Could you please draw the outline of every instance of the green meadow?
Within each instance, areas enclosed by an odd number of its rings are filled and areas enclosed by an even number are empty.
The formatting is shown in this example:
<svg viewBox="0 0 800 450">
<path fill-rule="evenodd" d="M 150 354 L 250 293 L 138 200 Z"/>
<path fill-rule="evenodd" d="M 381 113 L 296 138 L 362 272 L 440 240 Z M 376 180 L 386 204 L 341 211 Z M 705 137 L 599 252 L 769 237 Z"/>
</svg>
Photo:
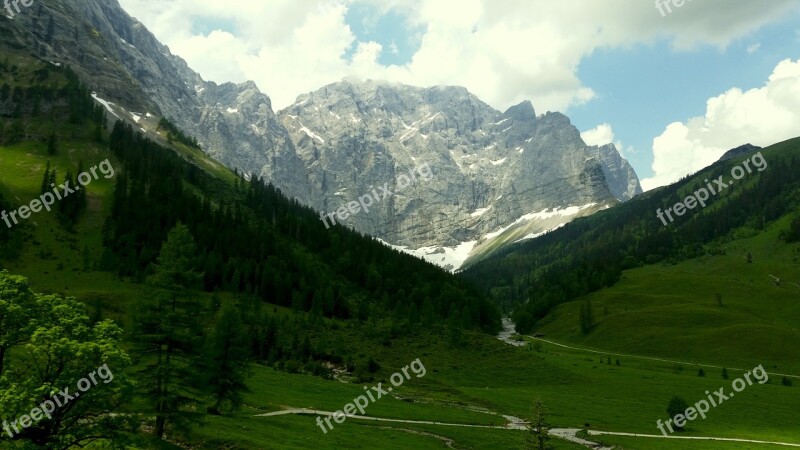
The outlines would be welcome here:
<svg viewBox="0 0 800 450">
<path fill-rule="evenodd" d="M 568 349 L 540 341 L 516 348 L 487 335 L 467 334 L 463 345 L 452 346 L 439 330 L 424 330 L 383 343 L 375 342 L 363 329 L 345 324 L 330 326 L 317 339 L 339 340 L 358 358 L 372 358 L 382 366 L 372 383 L 357 384 L 283 372 L 254 365 L 243 409 L 233 415 L 208 417 L 188 434 L 172 440 L 204 448 L 281 449 L 404 448 L 523 449 L 524 431 L 349 420 L 324 435 L 311 416 L 256 417 L 260 414 L 291 408 L 312 408 L 335 412 L 364 391 L 362 386 L 388 382 L 389 376 L 418 357 L 426 367 L 426 376 L 409 380 L 389 397 L 367 406 L 368 416 L 394 419 L 494 426 L 507 423 L 502 415 L 527 418 L 535 398 L 541 398 L 549 411 L 548 421 L 555 427 L 650 434 L 658 434 L 655 420 L 667 418 L 666 404 L 674 394 L 692 403 L 705 398 L 704 392 L 731 385 L 716 368 L 704 367 L 706 377 L 698 377 L 699 364 L 730 367 L 731 380 L 742 373 L 732 368 L 751 369 L 761 363 L 771 373 L 800 374 L 800 335 L 796 318 L 800 316 L 800 289 L 788 283 L 800 279 L 798 246 L 782 245 L 777 241 L 782 222 L 764 232 L 732 241 L 725 256 L 706 257 L 675 265 L 657 265 L 626 271 L 617 285 L 558 308 L 537 331 L 550 340 L 602 353 Z M 26 227 L 31 239 L 20 258 L 5 268 L 29 277 L 35 290 L 74 295 L 105 314 L 124 321 L 128 302 L 143 292 L 141 286 L 105 273 L 84 268 L 83 246 L 88 247 L 90 266 L 102 250 L 99 236 L 112 184 L 102 179 L 89 185 L 89 210 L 73 234 L 62 231 L 52 213 L 37 214 Z M 735 398 L 709 411 L 707 419 L 690 423 L 682 435 L 738 438 L 800 443 L 796 412 L 800 409 L 800 380 L 792 387 L 782 386 L 780 377 L 774 374 L 766 385 L 753 384 Z M 40 142 L 1 148 L 0 179 L 4 195 L 21 202 L 35 198 L 47 158 L 60 173 L 76 167 L 79 159 L 90 166 L 108 157 L 102 149 L 79 140 L 64 142 L 61 155 L 49 158 Z M 675 448 L 675 441 L 602 435 L 593 440 L 635 449 Z M 590 299 L 598 325 L 587 337 L 579 333 L 578 308 Z M 708 441 L 680 441 L 680 449 L 741 449 L 756 445 Z M 553 438 L 554 449 L 574 449 L 582 446 Z M 617 354 L 673 359 L 684 364 L 642 359 Z M 776 287 L 769 275 L 786 280 Z M 743 256 L 749 251 L 754 257 L 750 265 Z M 294 314 L 289 310 L 276 308 L 277 314 Z M 224 301 L 238 301 L 227 295 Z"/>
<path fill-rule="evenodd" d="M 709 412 L 706 419 L 690 422 L 681 436 L 732 438 L 800 443 L 800 259 L 800 244 L 786 245 L 778 237 L 791 218 L 787 216 L 761 232 L 742 228 L 726 246 L 726 254 L 693 259 L 677 264 L 656 264 L 626 271 L 618 284 L 556 308 L 535 330 L 545 339 L 577 348 L 568 348 L 528 337 L 524 346 L 514 347 L 488 335 L 465 332 L 460 344 L 453 344 L 442 327 L 416 328 L 413 332 L 390 339 L 376 339 L 364 325 L 326 319 L 311 337 L 315 343 L 336 342 L 357 360 L 373 359 L 380 367 L 369 382 L 355 383 L 348 378 L 329 380 L 309 375 L 288 373 L 253 364 L 242 410 L 221 416 L 208 415 L 190 429 L 170 434 L 166 442 L 145 442 L 138 448 L 253 449 L 524 449 L 525 432 L 518 430 L 350 419 L 324 434 L 310 415 L 257 416 L 293 408 L 310 408 L 335 412 L 364 392 L 363 386 L 386 385 L 391 375 L 418 358 L 427 369 L 423 377 L 413 376 L 388 396 L 367 406 L 367 415 L 378 418 L 484 426 L 505 426 L 505 416 L 528 418 L 535 398 L 543 400 L 551 427 L 659 435 L 656 420 L 665 420 L 668 400 L 677 394 L 692 404 L 707 397 L 705 392 L 726 388 L 745 371 L 761 365 L 771 374 L 768 384 L 756 383 Z M 28 277 L 34 290 L 74 296 L 88 304 L 90 311 L 126 324 L 132 302 L 146 293 L 141 285 L 94 268 L 102 253 L 101 231 L 109 210 L 114 180 L 100 179 L 88 185 L 88 208 L 73 232 L 65 231 L 52 213 L 38 213 L 22 225 L 26 244 L 17 260 L 2 263 L 2 269 Z M 48 159 L 62 180 L 67 170 L 76 171 L 79 160 L 88 168 L 111 156 L 103 146 L 92 142 L 89 129 L 76 126 L 62 133 L 58 155 L 47 155 L 45 142 L 31 141 L 0 148 L 0 193 L 20 205 L 38 197 L 44 169 Z M 678 441 L 636 437 L 594 436 L 592 440 L 627 449 L 774 449 L 787 447 L 714 441 Z M 181 146 L 184 155 L 231 184 L 235 178 L 198 151 Z M 586 336 L 579 331 L 579 308 L 591 301 L 596 327 Z M 552 448 L 571 450 L 585 447 L 553 438 Z M 274 306 L 271 313 L 282 316 L 304 315 Z M 794 386 L 784 386 L 780 374 L 793 375 Z M 245 300 L 222 293 L 223 302 L 239 303 Z M 723 379 L 721 367 L 728 367 L 729 379 Z M 29 127 L 47 127 L 33 120 Z"/>
</svg>

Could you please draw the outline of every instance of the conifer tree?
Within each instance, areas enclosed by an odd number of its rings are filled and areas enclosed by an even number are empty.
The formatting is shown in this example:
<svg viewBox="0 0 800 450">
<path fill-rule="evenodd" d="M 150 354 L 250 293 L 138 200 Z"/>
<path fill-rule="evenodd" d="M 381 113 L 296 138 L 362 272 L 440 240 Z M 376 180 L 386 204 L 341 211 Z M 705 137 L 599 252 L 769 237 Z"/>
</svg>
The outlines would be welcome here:
<svg viewBox="0 0 800 450">
<path fill-rule="evenodd" d="M 47 151 L 48 155 L 54 155 L 57 153 L 58 149 L 58 145 L 57 138 L 55 132 L 56 131 L 53 131 L 48 138 L 47 143 Z"/>
<path fill-rule="evenodd" d="M 154 272 L 148 281 L 154 292 L 144 300 L 135 322 L 135 337 L 139 353 L 146 361 L 141 377 L 145 393 L 151 404 L 156 420 L 154 431 L 155 437 L 162 438 L 168 425 L 184 426 L 195 415 L 182 409 L 196 400 L 190 386 L 186 386 L 186 380 L 193 379 L 191 365 L 196 356 L 194 352 L 198 339 L 199 306 L 191 294 L 191 290 L 198 287 L 202 276 L 195 271 L 196 246 L 186 225 L 178 224 L 171 231 L 161 249 Z"/>
<path fill-rule="evenodd" d="M 246 391 L 245 380 L 247 375 L 249 351 L 248 340 L 240 312 L 231 305 L 225 304 L 217 315 L 216 322 L 212 331 L 207 338 L 200 372 L 202 376 L 202 384 L 213 397 L 214 405 L 207 410 L 214 414 L 220 414 L 220 409 L 224 402 L 229 403 L 232 409 L 237 409 L 241 404 L 241 394 Z"/>
<path fill-rule="evenodd" d="M 547 412 L 545 407 L 541 399 L 536 399 L 533 406 L 532 414 L 530 420 L 529 430 L 527 435 L 525 448 L 532 450 L 545 450 L 548 448 L 547 443 L 549 440 L 549 425 L 546 418 Z"/>
<path fill-rule="evenodd" d="M 50 160 L 48 160 L 46 166 L 45 172 L 44 173 L 40 191 L 40 195 L 51 191 L 50 184 Z"/>
</svg>

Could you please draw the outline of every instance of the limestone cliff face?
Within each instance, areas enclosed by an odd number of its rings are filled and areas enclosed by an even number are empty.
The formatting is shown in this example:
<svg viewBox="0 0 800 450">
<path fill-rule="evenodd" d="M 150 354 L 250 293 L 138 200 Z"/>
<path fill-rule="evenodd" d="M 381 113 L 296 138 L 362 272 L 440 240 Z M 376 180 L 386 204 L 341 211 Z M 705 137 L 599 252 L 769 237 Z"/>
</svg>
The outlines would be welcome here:
<svg viewBox="0 0 800 450">
<path fill-rule="evenodd" d="M 85 79 L 101 98 L 112 101 L 132 112 L 149 113 L 170 119 L 189 135 L 194 136 L 209 154 L 228 166 L 260 175 L 262 171 L 282 189 L 290 187 L 301 197 L 306 198 L 311 194 L 302 187 L 306 182 L 305 169 L 296 157 L 286 129 L 277 121 L 270 99 L 251 82 L 219 85 L 204 80 L 151 34 L 144 25 L 127 14 L 115 0 L 42 0 L 10 19 L 0 16 L 0 26 L 4 32 L 0 39 L 11 46 L 28 49 L 44 60 L 69 65 Z"/>
<path fill-rule="evenodd" d="M 285 193 L 321 211 L 331 212 L 380 186 L 395 184 L 399 176 L 427 163 L 433 176 L 429 181 L 420 180 L 373 206 L 369 213 L 354 214 L 343 223 L 444 265 L 455 269 L 468 258 L 474 258 L 520 239 L 532 237 L 566 222 L 641 193 L 637 174 L 612 146 L 588 147 L 567 117 L 556 112 L 537 116 L 530 101 L 500 113 L 461 87 L 420 88 L 373 81 L 344 80 L 300 97 L 296 103 L 276 114 L 268 97 L 253 82 L 220 85 L 204 80 L 119 6 L 116 0 L 42 0 L 12 19 L 0 17 L 1 44 L 30 51 L 45 60 L 69 65 L 90 84 L 99 96 L 131 111 L 169 118 L 179 127 L 196 138 L 205 151 L 229 167 L 268 179 Z"/>
<path fill-rule="evenodd" d="M 527 232 L 518 239 L 547 230 L 529 226 L 532 219 L 519 223 L 520 217 L 533 213 L 584 207 L 592 212 L 641 193 L 638 177 L 612 145 L 603 147 L 588 147 L 565 115 L 554 113 L 537 116 L 531 102 L 524 102 L 503 113 L 492 108 L 463 88 L 451 87 L 419 88 L 383 82 L 344 80 L 298 98 L 297 102 L 278 114 L 308 172 L 313 195 L 305 201 L 320 211 L 334 211 L 342 204 L 370 191 L 370 186 L 380 185 L 423 163 L 432 167 L 433 179 L 417 184 L 366 214 L 357 214 L 347 219 L 346 224 L 395 244 L 413 249 L 430 248 L 434 254 L 446 253 L 438 247 L 455 247 L 462 243 L 476 241 L 476 246 L 499 237 L 493 234 L 515 224 L 514 229 L 524 225 Z M 560 222 L 547 221 L 550 228 L 575 218 L 573 214 L 563 213 Z"/>
</svg>

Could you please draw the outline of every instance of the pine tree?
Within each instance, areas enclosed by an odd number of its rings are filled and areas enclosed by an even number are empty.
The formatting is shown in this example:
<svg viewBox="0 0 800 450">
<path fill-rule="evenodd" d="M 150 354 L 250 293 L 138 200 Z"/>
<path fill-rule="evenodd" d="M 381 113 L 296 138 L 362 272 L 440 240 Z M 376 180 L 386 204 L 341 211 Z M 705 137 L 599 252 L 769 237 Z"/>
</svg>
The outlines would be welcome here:
<svg viewBox="0 0 800 450">
<path fill-rule="evenodd" d="M 48 185 L 50 190 L 56 188 L 55 184 L 57 180 L 57 172 L 55 168 L 49 172 L 49 180 L 48 178 L 47 183 Z"/>
<path fill-rule="evenodd" d="M 154 434 L 159 438 L 163 437 L 166 427 L 171 424 L 181 426 L 193 418 L 194 414 L 181 410 L 184 406 L 194 402 L 193 392 L 186 386 L 186 381 L 193 379 L 190 365 L 195 359 L 194 349 L 198 341 L 199 306 L 191 296 L 191 290 L 199 285 L 202 275 L 195 271 L 196 246 L 187 226 L 178 223 L 172 230 L 163 246 L 154 266 L 154 273 L 148 281 L 155 294 L 147 296 L 135 321 L 135 339 L 140 353 L 148 360 L 141 374 L 146 395 L 152 405 L 156 419 Z"/>
<path fill-rule="evenodd" d="M 53 131 L 48 138 L 47 143 L 47 151 L 48 155 L 54 155 L 57 153 L 58 149 L 58 145 L 57 138 L 55 132 L 56 131 Z"/>
<path fill-rule="evenodd" d="M 62 216 L 68 222 L 74 222 L 75 210 L 75 198 L 74 194 L 70 194 L 61 198 L 61 200 L 58 204 L 58 210 Z M 74 190 L 71 170 L 67 170 L 64 180 L 64 184 L 68 186 Z"/>
<path fill-rule="evenodd" d="M 50 160 L 48 160 L 46 166 L 41 186 L 40 194 L 43 194 L 47 192 L 50 192 L 51 189 L 49 184 L 50 182 Z"/>
<path fill-rule="evenodd" d="M 545 450 L 548 448 L 547 443 L 549 440 L 549 425 L 546 419 L 547 411 L 541 399 L 536 399 L 533 406 L 532 414 L 530 420 L 529 431 L 526 440 L 526 449 L 531 450 Z"/>
<path fill-rule="evenodd" d="M 215 403 L 208 411 L 218 415 L 223 402 L 228 402 L 232 409 L 237 409 L 241 404 L 241 394 L 247 390 L 245 383 L 248 371 L 249 343 L 240 312 L 233 307 L 226 304 L 218 314 L 214 328 L 208 337 L 202 362 L 203 385 L 213 397 Z"/>
<path fill-rule="evenodd" d="M 73 177 L 72 172 L 68 170 L 63 183 L 68 183 L 69 188 L 75 191 L 63 197 L 59 204 L 59 210 L 69 226 L 74 225 L 78 220 L 81 214 L 85 210 L 86 204 L 86 191 L 84 187 L 78 185 L 77 181 L 77 177 Z M 78 167 L 80 171 L 81 166 Z"/>
</svg>

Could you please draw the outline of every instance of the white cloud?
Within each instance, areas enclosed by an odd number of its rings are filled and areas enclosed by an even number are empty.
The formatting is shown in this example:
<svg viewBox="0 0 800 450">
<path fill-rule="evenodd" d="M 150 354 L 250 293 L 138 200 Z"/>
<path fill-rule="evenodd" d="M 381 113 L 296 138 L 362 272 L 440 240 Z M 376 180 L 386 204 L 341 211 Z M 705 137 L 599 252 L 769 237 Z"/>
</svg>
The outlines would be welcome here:
<svg viewBox="0 0 800 450">
<path fill-rule="evenodd" d="M 626 150 L 621 140 L 615 140 L 615 134 L 611 125 L 607 123 L 603 123 L 594 128 L 581 133 L 581 137 L 586 144 L 590 146 L 601 146 L 609 144 L 614 144 L 620 154 L 624 157 L 628 155 L 636 153 L 633 147 L 629 146 Z"/>
<path fill-rule="evenodd" d="M 648 190 L 675 182 L 684 176 L 701 170 L 719 159 L 726 151 L 747 143 L 763 146 L 800 136 L 800 61 L 784 60 L 777 65 L 765 86 L 744 92 L 740 89 L 735 88 L 708 100 L 705 116 L 692 118 L 684 123 L 677 122 L 669 125 L 663 133 L 654 139 L 653 148 L 654 152 L 653 177 L 642 180 L 643 189 Z"/>
<path fill-rule="evenodd" d="M 748 54 L 752 54 L 756 52 L 760 49 L 761 45 L 760 43 L 756 43 L 748 46 L 746 50 Z"/>
<path fill-rule="evenodd" d="M 581 133 L 581 137 L 587 145 L 594 146 L 600 146 L 615 142 L 613 141 L 615 136 L 611 124 L 605 123 L 600 125 L 595 128 Z"/>
<path fill-rule="evenodd" d="M 228 32 L 216 30 L 205 36 L 201 35 L 194 35 L 181 40 L 175 44 L 171 51 L 189 61 L 193 61 L 193 69 L 201 73 L 213 72 L 218 79 L 239 82 L 246 81 L 247 77 L 242 69 L 241 62 L 242 55 L 246 54 L 246 48 L 241 41 L 237 40 L 235 36 Z"/>
<path fill-rule="evenodd" d="M 539 111 L 561 110 L 590 101 L 596 94 L 578 78 L 577 70 L 582 59 L 598 49 L 624 47 L 668 38 L 676 50 L 705 45 L 723 47 L 797 6 L 795 0 L 773 0 L 769 2 L 706 0 L 687 4 L 663 19 L 651 2 L 632 0 L 585 1 L 519 0 L 233 0 L 221 3 L 215 0 L 170 0 L 154 8 L 151 0 L 119 0 L 124 8 L 148 26 L 153 33 L 206 78 L 216 82 L 254 80 L 279 109 L 292 103 L 297 96 L 348 76 L 382 79 L 423 86 L 443 84 L 464 86 L 493 106 L 502 109 L 530 98 Z M 385 12 L 393 8 L 407 16 L 410 24 L 424 30 L 418 40 L 421 46 L 407 65 L 386 67 L 377 61 L 382 51 L 393 51 L 391 46 L 385 49 L 373 42 L 358 42 L 345 20 L 349 6 L 357 2 L 369 2 Z M 194 31 L 196 23 L 213 23 L 220 20 L 235 24 L 235 30 L 200 33 Z M 345 56 L 352 47 L 357 49 L 352 61 Z"/>
</svg>

